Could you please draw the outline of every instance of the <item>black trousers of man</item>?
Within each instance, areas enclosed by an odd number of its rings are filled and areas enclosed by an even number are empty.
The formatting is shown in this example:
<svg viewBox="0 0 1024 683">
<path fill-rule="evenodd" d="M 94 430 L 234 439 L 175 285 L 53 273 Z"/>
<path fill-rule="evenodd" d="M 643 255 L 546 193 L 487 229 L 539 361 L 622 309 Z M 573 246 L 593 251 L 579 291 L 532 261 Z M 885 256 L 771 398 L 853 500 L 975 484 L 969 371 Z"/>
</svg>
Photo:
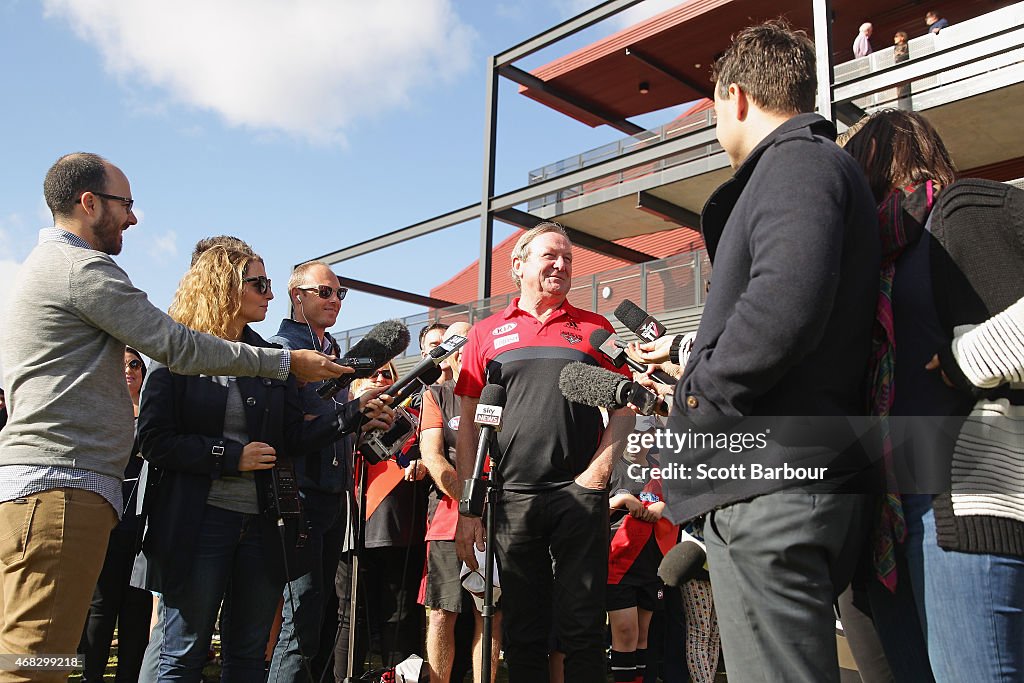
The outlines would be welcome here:
<svg viewBox="0 0 1024 683">
<path fill-rule="evenodd" d="M 587 489 L 573 483 L 559 489 L 529 493 L 501 491 L 494 509 L 496 545 L 499 566 L 505 634 L 504 649 L 511 683 L 545 683 L 549 680 L 548 663 L 551 636 L 554 632 L 559 650 L 565 653 L 566 680 L 575 683 L 606 683 L 604 595 L 608 571 L 608 491 Z"/>
</svg>

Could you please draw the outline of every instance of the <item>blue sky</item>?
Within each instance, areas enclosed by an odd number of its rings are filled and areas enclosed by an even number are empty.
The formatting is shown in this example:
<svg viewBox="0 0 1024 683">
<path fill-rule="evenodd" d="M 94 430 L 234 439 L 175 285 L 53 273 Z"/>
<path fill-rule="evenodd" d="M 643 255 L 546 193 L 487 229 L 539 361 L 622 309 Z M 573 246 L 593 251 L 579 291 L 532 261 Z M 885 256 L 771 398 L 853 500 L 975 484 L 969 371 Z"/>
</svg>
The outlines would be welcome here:
<svg viewBox="0 0 1024 683">
<path fill-rule="evenodd" d="M 373 0 L 178 0 L 172 3 L 143 0 L 0 0 L 0 125 L 0 284 L 9 282 L 36 241 L 38 228 L 52 224 L 40 191 L 45 170 L 60 154 L 80 150 L 98 152 L 123 169 L 130 179 L 140 223 L 125 234 L 124 251 L 115 259 L 157 306 L 167 309 L 196 239 L 213 234 L 235 234 L 250 242 L 265 259 L 277 296 L 259 332 L 271 335 L 287 311 L 284 285 L 293 264 L 480 200 L 482 169 L 485 59 L 597 3 L 585 0 Z M 497 164 L 499 192 L 524 185 L 529 170 L 622 137 L 611 129 L 592 129 L 516 94 L 514 84 L 502 83 Z M 473 222 L 339 265 L 339 274 L 424 293 L 476 259 L 478 224 Z M 519 65 L 531 68 L 676 3 L 663 0 L 651 0 Z M 419 311 L 415 307 L 352 292 L 335 329 L 355 327 Z M 667 111 L 639 121 L 655 126 L 674 115 Z"/>
</svg>

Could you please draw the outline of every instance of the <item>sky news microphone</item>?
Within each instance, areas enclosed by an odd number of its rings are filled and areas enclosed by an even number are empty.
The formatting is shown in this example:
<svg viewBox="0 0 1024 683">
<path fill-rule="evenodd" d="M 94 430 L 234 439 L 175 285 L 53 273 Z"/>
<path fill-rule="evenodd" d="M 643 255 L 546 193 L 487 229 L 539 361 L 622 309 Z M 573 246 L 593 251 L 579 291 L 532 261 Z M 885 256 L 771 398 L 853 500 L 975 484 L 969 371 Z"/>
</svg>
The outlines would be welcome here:
<svg viewBox="0 0 1024 683">
<path fill-rule="evenodd" d="M 576 361 L 564 366 L 559 377 L 559 388 L 566 399 L 579 404 L 610 409 L 624 407 L 630 404 L 636 407 L 638 413 L 644 415 L 657 414 L 668 415 L 668 406 L 662 399 L 639 384 L 625 379 L 618 373 Z"/>
<path fill-rule="evenodd" d="M 330 398 L 351 384 L 352 380 L 371 376 L 372 372 L 386 364 L 393 358 L 403 353 L 410 343 L 410 334 L 406 325 L 398 320 L 386 320 L 374 326 L 361 340 L 351 347 L 345 357 L 336 361 L 345 366 L 345 359 L 360 359 L 356 372 L 326 382 L 317 389 L 318 395 L 324 399 Z"/>
<path fill-rule="evenodd" d="M 484 463 L 494 436 L 501 428 L 502 411 L 506 402 L 506 391 L 501 385 L 488 384 L 482 389 L 475 413 L 474 423 L 480 427 L 476 458 L 471 478 L 463 482 L 462 496 L 459 503 L 459 513 L 463 516 L 477 518 L 482 517 L 486 493 L 486 483 L 482 478 Z M 496 459 L 495 454 L 491 453 L 492 459 Z"/>
<path fill-rule="evenodd" d="M 635 360 L 627 354 L 625 349 L 626 345 L 617 338 L 617 336 L 603 329 L 597 329 L 592 332 L 589 339 L 591 346 L 603 353 L 617 368 L 625 364 L 637 373 L 647 373 L 647 365 Z M 676 379 L 662 370 L 655 370 L 649 375 L 656 381 L 671 386 L 676 386 Z"/>
<path fill-rule="evenodd" d="M 453 335 L 429 352 L 428 356 L 419 363 L 407 374 L 393 384 L 388 393 L 394 396 L 408 388 L 433 368 L 437 367 L 457 350 L 467 343 L 468 339 L 463 336 Z"/>
<path fill-rule="evenodd" d="M 614 311 L 614 315 L 618 321 L 632 331 L 644 342 L 652 342 L 664 335 L 667 329 L 664 325 L 630 300 L 624 299 Z"/>
</svg>

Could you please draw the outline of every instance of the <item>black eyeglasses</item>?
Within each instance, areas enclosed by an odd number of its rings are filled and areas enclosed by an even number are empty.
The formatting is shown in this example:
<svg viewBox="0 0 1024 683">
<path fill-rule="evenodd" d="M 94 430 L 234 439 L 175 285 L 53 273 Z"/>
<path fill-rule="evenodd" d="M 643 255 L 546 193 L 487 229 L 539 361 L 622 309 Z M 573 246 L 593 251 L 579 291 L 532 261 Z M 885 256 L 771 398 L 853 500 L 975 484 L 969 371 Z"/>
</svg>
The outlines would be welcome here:
<svg viewBox="0 0 1024 683">
<path fill-rule="evenodd" d="M 93 191 L 90 193 L 103 198 L 123 202 L 125 208 L 127 212 L 131 212 L 134 204 L 134 199 L 125 197 L 108 194 L 100 192 Z"/>
<path fill-rule="evenodd" d="M 143 365 L 142 361 L 137 359 L 133 359 L 125 363 L 125 368 L 132 370 L 140 370 Z"/>
<path fill-rule="evenodd" d="M 243 279 L 243 283 L 253 283 L 258 293 L 262 295 L 267 293 L 271 288 L 271 280 L 262 274 L 261 276 L 250 277 Z"/>
<path fill-rule="evenodd" d="M 336 294 L 339 301 L 344 300 L 349 288 L 343 287 L 339 287 L 336 289 L 326 285 L 316 285 L 318 286 L 300 287 L 297 288 L 303 291 L 315 291 L 320 298 L 325 300 L 331 298 L 332 295 Z"/>
<path fill-rule="evenodd" d="M 376 377 L 379 376 L 386 380 L 390 380 L 394 378 L 393 377 L 391 370 L 387 369 L 380 369 L 375 372 L 372 377 Z"/>
</svg>

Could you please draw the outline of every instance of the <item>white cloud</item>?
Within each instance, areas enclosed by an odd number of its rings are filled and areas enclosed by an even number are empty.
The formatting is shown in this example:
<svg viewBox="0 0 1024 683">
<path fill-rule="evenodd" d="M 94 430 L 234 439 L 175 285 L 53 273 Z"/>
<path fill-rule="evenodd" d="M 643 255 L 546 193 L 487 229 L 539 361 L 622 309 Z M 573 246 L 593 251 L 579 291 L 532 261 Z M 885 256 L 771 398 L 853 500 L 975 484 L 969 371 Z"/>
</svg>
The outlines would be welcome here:
<svg viewBox="0 0 1024 683">
<path fill-rule="evenodd" d="M 175 231 L 171 230 L 161 234 L 147 234 L 148 252 L 154 259 L 165 261 L 178 255 L 177 236 Z"/>
<path fill-rule="evenodd" d="M 318 143 L 343 141 L 343 131 L 351 122 L 408 103 L 412 89 L 449 81 L 469 67 L 474 32 L 457 17 L 450 0 L 224 0 L 175 0 L 44 0 L 47 16 L 65 19 L 82 39 L 100 50 L 107 69 L 129 85 L 139 83 L 164 90 L 173 101 L 217 113 L 230 125 L 283 132 Z"/>
</svg>

